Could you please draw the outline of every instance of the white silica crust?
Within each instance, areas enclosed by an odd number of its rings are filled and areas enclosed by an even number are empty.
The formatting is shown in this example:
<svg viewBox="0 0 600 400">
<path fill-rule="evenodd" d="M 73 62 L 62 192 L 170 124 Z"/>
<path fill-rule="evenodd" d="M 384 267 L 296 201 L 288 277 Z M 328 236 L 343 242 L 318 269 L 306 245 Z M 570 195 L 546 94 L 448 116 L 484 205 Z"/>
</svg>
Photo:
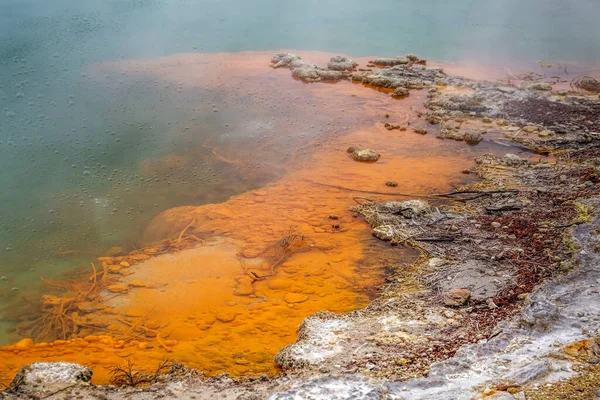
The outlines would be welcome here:
<svg viewBox="0 0 600 400">
<path fill-rule="evenodd" d="M 63 362 L 36 362 L 25 368 L 23 377 L 24 383 L 32 385 L 42 382 L 46 384 L 63 383 L 70 384 L 82 381 L 88 381 L 91 377 L 91 370 L 84 366 L 75 363 Z"/>
<path fill-rule="evenodd" d="M 273 394 L 267 399 L 272 400 L 303 400 L 307 399 L 316 400 L 377 400 L 383 398 L 383 387 L 379 384 L 370 381 L 362 375 L 352 375 L 350 376 L 328 376 L 316 377 L 303 381 L 299 381 L 295 383 L 287 390 Z"/>
</svg>

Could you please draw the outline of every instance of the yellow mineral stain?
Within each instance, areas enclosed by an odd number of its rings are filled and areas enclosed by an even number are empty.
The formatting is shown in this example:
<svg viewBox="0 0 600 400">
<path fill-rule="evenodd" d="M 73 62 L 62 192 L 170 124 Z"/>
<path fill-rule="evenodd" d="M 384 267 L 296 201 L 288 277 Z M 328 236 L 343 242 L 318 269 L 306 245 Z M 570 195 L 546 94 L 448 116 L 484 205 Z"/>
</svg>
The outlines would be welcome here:
<svg viewBox="0 0 600 400">
<path fill-rule="evenodd" d="M 472 166 L 473 150 L 463 143 L 437 140 L 433 135 L 417 135 L 409 131 L 388 131 L 383 125 L 389 112 L 389 122 L 423 124 L 416 115 L 427 93 L 415 91 L 408 99 L 396 100 L 385 94 L 350 83 L 305 85 L 292 79 L 288 70 L 270 70 L 267 66 L 270 53 L 243 53 L 231 55 L 181 55 L 143 62 L 143 72 L 168 80 L 197 84 L 228 77 L 240 84 L 239 91 L 258 86 L 267 91 L 297 89 L 299 94 L 321 99 L 324 105 L 314 112 L 335 117 L 341 108 L 364 122 L 363 128 L 336 132 L 309 149 L 309 155 L 285 166 L 287 174 L 271 185 L 232 197 L 224 203 L 180 207 L 167 210 L 157 216 L 146 230 L 147 247 L 129 254 L 98 259 L 102 266 L 79 292 L 96 282 L 104 288 L 91 301 L 81 301 L 71 319 L 82 324 L 71 337 L 49 343 L 35 343 L 30 337 L 0 349 L 0 378 L 6 382 L 20 367 L 35 361 L 72 361 L 88 365 L 94 370 L 93 383 L 109 383 L 111 368 L 129 359 L 142 369 L 151 369 L 166 357 L 212 374 L 227 372 L 234 375 L 277 373 L 273 358 L 279 350 L 296 339 L 296 329 L 305 317 L 321 310 L 343 313 L 366 306 L 384 277 L 383 269 L 390 261 L 416 256 L 408 250 L 395 250 L 372 239 L 368 226 L 350 210 L 355 201 L 403 199 L 402 193 L 424 194 L 449 190 L 466 179 L 459 172 Z M 344 150 L 354 144 L 380 151 L 379 162 L 366 164 L 354 161 Z M 219 156 L 238 162 L 244 149 L 231 149 Z M 323 53 L 308 53 L 304 58 L 322 63 Z M 57 296 L 45 298 L 56 307 L 63 299 Z M 386 180 L 398 180 L 398 187 L 386 187 Z M 110 66 L 129 71 L 129 63 Z"/>
</svg>

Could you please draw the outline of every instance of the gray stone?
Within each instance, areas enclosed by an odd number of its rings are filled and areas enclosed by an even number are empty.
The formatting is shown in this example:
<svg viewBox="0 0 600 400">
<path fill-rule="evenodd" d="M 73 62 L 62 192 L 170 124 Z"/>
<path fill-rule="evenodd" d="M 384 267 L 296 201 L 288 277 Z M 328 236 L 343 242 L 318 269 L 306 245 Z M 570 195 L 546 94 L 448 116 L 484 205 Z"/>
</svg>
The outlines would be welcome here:
<svg viewBox="0 0 600 400">
<path fill-rule="evenodd" d="M 274 68 L 279 68 L 283 67 L 291 69 L 293 77 L 308 82 L 331 81 L 345 79 L 348 75 L 341 71 L 332 70 L 323 68 L 313 63 L 302 60 L 300 57 L 292 53 L 276 53 L 271 60 L 271 66 Z"/>
<path fill-rule="evenodd" d="M 479 302 L 485 301 L 510 285 L 512 279 L 509 274 L 500 274 L 491 269 L 487 263 L 477 259 L 469 259 L 458 262 L 452 263 L 452 267 L 446 269 L 445 279 L 440 280 L 438 284 L 443 293 L 455 288 L 462 288 L 471 290 L 470 296 L 472 300 Z"/>
<path fill-rule="evenodd" d="M 483 139 L 483 137 L 481 133 L 477 132 L 471 132 L 466 132 L 464 135 L 464 141 L 468 144 L 474 145 L 480 143 Z"/>
<path fill-rule="evenodd" d="M 394 227 L 390 225 L 382 225 L 372 229 L 372 235 L 382 240 L 387 241 L 391 241 L 394 237 Z"/>
<path fill-rule="evenodd" d="M 549 371 L 549 367 L 547 361 L 536 361 L 519 368 L 508 373 L 504 375 L 503 379 L 516 384 L 520 386 L 532 381 L 536 379 Z"/>
<path fill-rule="evenodd" d="M 404 65 L 409 63 L 409 60 L 408 60 L 403 57 L 397 57 L 395 58 L 377 58 L 371 61 L 371 63 L 382 66 L 390 66 L 388 67 L 399 65 Z"/>
<path fill-rule="evenodd" d="M 272 57 L 271 62 L 271 66 L 274 68 L 286 67 L 291 69 L 296 68 L 314 68 L 318 67 L 317 65 L 303 60 L 298 56 L 292 53 L 277 53 Z"/>
<path fill-rule="evenodd" d="M 379 159 L 380 155 L 377 151 L 371 149 L 355 148 L 349 148 L 353 151 L 348 151 L 353 159 L 357 161 L 370 162 L 374 162 Z"/>
<path fill-rule="evenodd" d="M 439 258 L 431 258 L 428 263 L 429 267 L 433 268 L 437 268 L 443 266 L 447 264 L 447 261 L 443 259 Z"/>
<path fill-rule="evenodd" d="M 292 77 L 308 82 L 331 81 L 339 80 L 344 79 L 345 75 L 339 71 L 335 71 L 319 68 L 321 67 L 305 67 L 292 68 Z"/>
<path fill-rule="evenodd" d="M 32 395 L 58 391 L 77 384 L 88 384 L 92 376 L 92 369 L 75 363 L 63 362 L 35 362 L 20 369 L 9 386 L 12 391 Z"/>
<path fill-rule="evenodd" d="M 358 64 L 353 60 L 346 57 L 340 56 L 336 56 L 331 58 L 327 66 L 328 70 L 343 71 L 350 71 L 354 69 Z"/>
<path fill-rule="evenodd" d="M 413 54 L 407 54 L 406 58 L 412 63 L 424 65 L 427 63 L 426 59 L 422 59 L 417 56 Z"/>
<path fill-rule="evenodd" d="M 527 88 L 531 90 L 544 91 L 551 91 L 552 89 L 552 85 L 548 83 L 542 82 L 536 82 L 527 86 Z"/>
<path fill-rule="evenodd" d="M 396 98 L 408 96 L 410 92 L 409 91 L 407 88 L 403 87 L 397 87 L 393 93 L 392 96 Z"/>
<path fill-rule="evenodd" d="M 537 292 L 531 300 L 531 303 L 523 308 L 521 317 L 522 321 L 528 324 L 542 327 L 546 327 L 560 315 L 556 305 L 548 300 L 542 292 Z"/>
<path fill-rule="evenodd" d="M 394 89 L 402 87 L 408 89 L 421 89 L 432 86 L 439 80 L 443 80 L 446 76 L 441 69 L 422 66 L 395 65 L 395 66 L 370 72 L 355 73 L 351 78 L 355 81 L 361 81 L 365 84 L 374 86 Z"/>
<path fill-rule="evenodd" d="M 392 214 L 400 214 L 407 218 L 410 218 L 414 216 L 422 216 L 431 213 L 431 207 L 427 201 L 421 200 L 406 200 L 404 201 L 391 201 L 383 203 L 379 206 L 380 211 Z"/>
<path fill-rule="evenodd" d="M 471 295 L 471 291 L 465 289 L 457 288 L 453 288 L 444 293 L 444 303 L 446 306 L 457 307 L 465 305 L 468 301 Z"/>
<path fill-rule="evenodd" d="M 510 166 L 516 166 L 527 165 L 530 163 L 529 161 L 511 153 L 507 153 L 502 159 L 503 164 Z"/>
<path fill-rule="evenodd" d="M 465 138 L 465 133 L 463 132 L 448 129 L 446 130 L 445 130 L 441 136 L 442 138 L 447 139 L 458 141 L 463 141 Z"/>
</svg>

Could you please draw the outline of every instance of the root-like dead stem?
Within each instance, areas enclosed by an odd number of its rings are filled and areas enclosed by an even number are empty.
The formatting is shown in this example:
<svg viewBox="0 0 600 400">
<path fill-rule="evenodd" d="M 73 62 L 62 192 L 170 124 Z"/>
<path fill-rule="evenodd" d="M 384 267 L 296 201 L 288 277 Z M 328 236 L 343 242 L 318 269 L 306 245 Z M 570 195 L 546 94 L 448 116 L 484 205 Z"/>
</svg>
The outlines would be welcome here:
<svg viewBox="0 0 600 400">
<path fill-rule="evenodd" d="M 50 289 L 61 292 L 61 297 L 51 294 L 42 296 L 41 309 L 42 315 L 30 323 L 20 327 L 19 333 L 24 336 L 34 337 L 38 340 L 53 340 L 60 339 L 65 340 L 75 336 L 81 327 L 103 328 L 83 319 L 80 315 L 82 304 L 87 303 L 93 304 L 99 293 L 109 283 L 107 266 L 103 264 L 102 280 L 98 281 L 98 273 L 95 266 L 92 262 L 93 275 L 89 278 L 93 283 L 86 289 L 87 282 L 73 280 L 61 281 L 52 281 L 42 278 L 42 282 Z"/>
</svg>

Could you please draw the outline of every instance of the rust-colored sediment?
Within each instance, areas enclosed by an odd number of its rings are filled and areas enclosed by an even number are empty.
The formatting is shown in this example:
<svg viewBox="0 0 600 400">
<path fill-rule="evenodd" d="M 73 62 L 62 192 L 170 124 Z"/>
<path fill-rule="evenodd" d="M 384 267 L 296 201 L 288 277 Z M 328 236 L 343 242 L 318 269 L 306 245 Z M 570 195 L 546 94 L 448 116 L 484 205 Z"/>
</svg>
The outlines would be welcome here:
<svg viewBox="0 0 600 400">
<path fill-rule="evenodd" d="M 397 193 L 428 193 L 448 190 L 465 179 L 459 172 L 472 166 L 473 149 L 462 143 L 438 140 L 433 135 L 419 136 L 411 131 L 386 130 L 383 126 L 387 112 L 391 123 L 414 121 L 412 125 L 420 126 L 415 110 L 420 108 L 426 92 L 415 92 L 407 99 L 395 100 L 388 95 L 349 83 L 308 85 L 291 80 L 288 70 L 270 70 L 267 65 L 270 53 L 242 53 L 233 55 L 181 55 L 142 62 L 123 63 L 109 66 L 131 73 L 153 74 L 159 78 L 192 85 L 209 85 L 226 78 L 238 92 L 261 87 L 267 94 L 289 89 L 318 103 L 314 112 L 336 121 L 342 109 L 359 123 L 347 131 L 332 123 L 329 137 L 318 139 L 319 146 L 310 149 L 311 155 L 284 167 L 289 172 L 274 184 L 236 196 L 224 203 L 170 209 L 159 215 L 147 229 L 147 242 L 157 242 L 168 237 L 175 243 L 179 236 L 196 239 L 197 245 L 172 253 L 150 249 L 131 266 L 124 258 L 103 260 L 111 273 L 112 291 L 102 290 L 92 309 L 81 311 L 77 318 L 102 325 L 103 330 L 81 329 L 77 335 L 86 337 L 50 343 L 35 343 L 28 339 L 0 349 L 0 378 L 9 379 L 22 366 L 35 361 L 72 361 L 89 365 L 94 371 L 94 384 L 108 383 L 111 366 L 122 365 L 128 357 L 141 369 L 152 369 L 161 359 L 169 358 L 210 373 L 256 374 L 277 372 L 272 358 L 281 348 L 295 340 L 296 328 L 306 316 L 321 310 L 343 313 L 366 306 L 374 287 L 382 281 L 385 267 L 403 256 L 395 249 L 381 245 L 370 236 L 367 226 L 350 211 L 355 196 L 389 200 L 391 196 L 353 191 Z M 382 156 L 377 163 L 358 163 L 344 151 L 351 144 L 377 149 Z M 290 234 L 291 228 L 304 237 L 288 251 L 276 242 Z M 233 161 L 244 149 L 231 149 L 218 156 Z M 323 53 L 305 54 L 306 59 L 321 61 Z M 290 107 L 287 114 L 277 118 L 295 119 L 294 108 Z M 385 185 L 386 180 L 397 180 L 400 186 L 392 188 Z"/>
</svg>

